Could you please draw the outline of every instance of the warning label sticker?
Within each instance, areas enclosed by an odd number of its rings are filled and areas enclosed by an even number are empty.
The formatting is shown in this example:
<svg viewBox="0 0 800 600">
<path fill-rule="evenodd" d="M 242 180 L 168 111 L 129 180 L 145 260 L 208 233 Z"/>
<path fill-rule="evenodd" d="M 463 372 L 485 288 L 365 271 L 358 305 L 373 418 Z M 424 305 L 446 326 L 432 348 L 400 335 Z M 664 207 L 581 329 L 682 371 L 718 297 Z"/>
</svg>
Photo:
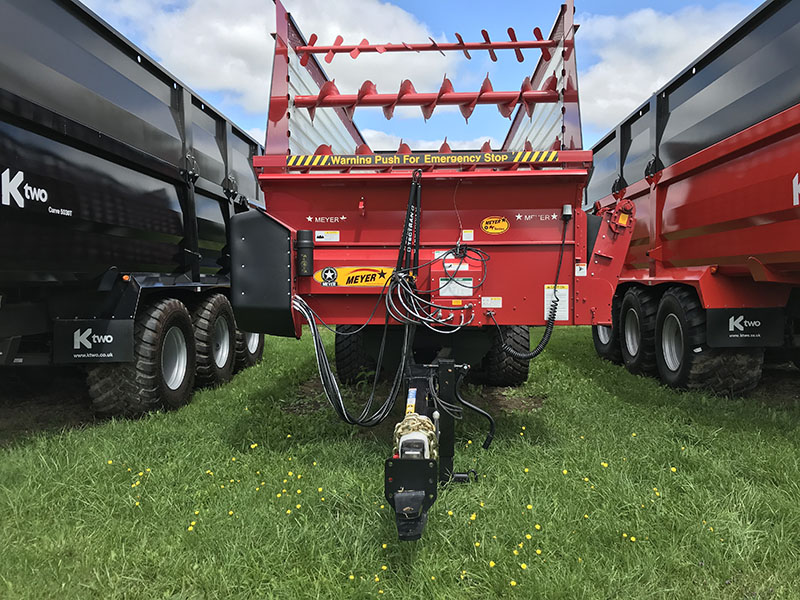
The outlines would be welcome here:
<svg viewBox="0 0 800 600">
<path fill-rule="evenodd" d="M 440 286 L 439 295 L 442 297 L 471 297 L 473 294 L 473 279 L 470 277 L 453 277 L 451 278 L 440 278 Z"/>
<path fill-rule="evenodd" d="M 320 242 L 340 242 L 340 230 L 317 230 L 314 237 L 315 241 Z"/>
<path fill-rule="evenodd" d="M 383 287 L 389 280 L 394 270 L 393 268 L 385 267 L 335 267 L 329 266 L 318 271 L 313 275 L 313 279 L 325 287 Z"/>
<path fill-rule="evenodd" d="M 338 155 L 293 155 L 287 156 L 286 166 L 295 168 L 308 167 L 329 167 L 375 166 L 379 167 L 409 165 L 466 165 L 489 164 L 518 163 L 541 163 L 554 162 L 558 160 L 558 151 L 519 151 L 517 152 L 487 152 L 483 153 L 471 152 L 392 154 Z"/>
<path fill-rule="evenodd" d="M 559 284 L 557 287 L 557 293 L 559 301 L 556 314 L 556 321 L 569 321 L 569 307 L 570 301 L 569 288 L 569 284 Z M 551 304 L 555 295 L 553 284 L 544 285 L 544 319 L 548 320 Z"/>
</svg>

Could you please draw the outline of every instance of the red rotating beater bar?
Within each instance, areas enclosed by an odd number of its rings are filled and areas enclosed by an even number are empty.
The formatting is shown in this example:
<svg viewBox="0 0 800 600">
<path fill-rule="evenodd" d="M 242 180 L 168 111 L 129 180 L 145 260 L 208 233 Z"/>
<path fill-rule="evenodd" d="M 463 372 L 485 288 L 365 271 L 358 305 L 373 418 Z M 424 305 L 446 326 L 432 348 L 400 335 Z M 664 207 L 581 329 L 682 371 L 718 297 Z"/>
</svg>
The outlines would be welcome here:
<svg viewBox="0 0 800 600">
<path fill-rule="evenodd" d="M 318 95 L 303 95 L 294 97 L 294 105 L 299 108 L 307 108 L 313 121 L 316 109 L 320 107 L 332 107 L 343 108 L 351 120 L 356 106 L 383 107 L 384 116 L 388 119 L 392 118 L 395 106 L 420 106 L 425 119 L 430 118 L 437 105 L 457 105 L 465 119 L 469 118 L 477 104 L 495 104 L 502 115 L 507 118 L 511 116 L 517 104 L 524 104 L 528 115 L 531 116 L 535 103 L 555 103 L 559 101 L 559 93 L 556 88 L 556 80 L 554 76 L 545 82 L 542 90 L 533 90 L 530 78 L 525 78 L 519 92 L 494 91 L 487 75 L 478 93 L 456 93 L 449 79 L 445 78 L 438 93 L 417 93 L 410 79 L 403 81 L 397 94 L 379 94 L 373 82 L 365 81 L 357 94 L 340 94 L 333 81 L 328 81 L 323 84 Z"/>
<path fill-rule="evenodd" d="M 553 40 L 544 40 L 541 31 L 538 27 L 532 31 L 537 40 L 518 41 L 514 29 L 509 27 L 507 32 L 511 41 L 503 42 L 492 42 L 487 30 L 480 30 L 485 42 L 464 42 L 460 33 L 454 33 L 459 43 L 440 43 L 430 38 L 430 43 L 416 44 L 409 44 L 404 42 L 399 44 L 370 44 L 368 40 L 364 39 L 357 45 L 343 45 L 343 38 L 339 35 L 331 46 L 314 46 L 318 38 L 316 34 L 312 34 L 307 45 L 294 47 L 297 54 L 302 54 L 301 65 L 305 66 L 308 62 L 311 54 L 317 54 L 326 53 L 325 60 L 328 64 L 333 60 L 334 54 L 349 53 L 354 60 L 362 53 L 406 52 L 411 51 L 417 52 L 436 51 L 444 54 L 445 51 L 462 51 L 468 60 L 472 58 L 468 50 L 487 50 L 492 61 L 497 61 L 495 50 L 513 49 L 519 62 L 525 61 L 521 49 L 540 48 L 546 61 L 550 60 L 551 54 L 548 49 L 557 47 L 557 42 Z"/>
</svg>

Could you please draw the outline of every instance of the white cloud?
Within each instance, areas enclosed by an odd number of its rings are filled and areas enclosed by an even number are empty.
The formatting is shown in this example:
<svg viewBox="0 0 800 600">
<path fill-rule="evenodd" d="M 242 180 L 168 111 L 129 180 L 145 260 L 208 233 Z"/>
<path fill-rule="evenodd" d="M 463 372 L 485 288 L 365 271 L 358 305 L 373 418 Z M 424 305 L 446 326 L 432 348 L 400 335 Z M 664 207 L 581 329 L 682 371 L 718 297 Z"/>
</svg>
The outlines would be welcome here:
<svg viewBox="0 0 800 600">
<path fill-rule="evenodd" d="M 600 61 L 581 73 L 579 78 L 582 120 L 587 125 L 606 130 L 616 125 L 741 20 L 748 13 L 748 8 L 739 4 L 721 4 L 713 8 L 688 7 L 669 15 L 652 9 L 643 9 L 620 17 L 588 14 L 579 15 L 576 20 L 581 26 L 578 36 L 578 60 L 589 51 L 597 55 Z"/>
<path fill-rule="evenodd" d="M 371 149 L 375 151 L 392 151 L 397 150 L 402 141 L 409 145 L 413 151 L 430 150 L 438 150 L 444 140 L 415 140 L 403 138 L 385 132 L 369 129 L 361 130 L 361 132 Z M 454 150 L 479 150 L 486 141 L 489 141 L 493 149 L 497 150 L 500 149 L 502 142 L 492 137 L 487 137 L 468 140 L 447 140 L 448 145 Z"/>
<path fill-rule="evenodd" d="M 271 74 L 274 43 L 270 35 L 275 29 L 273 4 L 265 0 L 176 0 L 166 3 L 155 0 L 85 0 L 89 6 L 114 25 L 137 34 L 148 51 L 153 53 L 165 67 L 194 89 L 220 92 L 251 114 L 265 114 Z M 353 0 L 337 3 L 326 0 L 286 0 L 285 5 L 292 13 L 307 38 L 314 32 L 319 36 L 318 45 L 332 44 L 337 35 L 342 35 L 346 43 L 357 43 L 366 38 L 373 42 L 423 41 L 433 34 L 412 15 L 397 6 L 376 0 Z M 401 79 L 410 77 L 419 91 L 438 89 L 443 71 L 453 74 L 460 59 L 455 55 L 388 53 L 383 55 L 363 54 L 355 61 L 347 54 L 337 55 L 331 64 L 321 63 L 342 93 L 354 93 L 365 79 L 370 78 L 384 94 L 398 90 Z"/>
</svg>

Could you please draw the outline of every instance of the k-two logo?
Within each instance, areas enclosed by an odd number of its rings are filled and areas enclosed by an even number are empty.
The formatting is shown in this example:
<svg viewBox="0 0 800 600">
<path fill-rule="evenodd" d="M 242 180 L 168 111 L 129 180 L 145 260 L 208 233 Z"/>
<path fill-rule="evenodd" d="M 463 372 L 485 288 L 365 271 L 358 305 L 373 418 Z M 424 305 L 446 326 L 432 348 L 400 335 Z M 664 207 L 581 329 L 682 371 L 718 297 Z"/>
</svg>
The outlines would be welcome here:
<svg viewBox="0 0 800 600">
<path fill-rule="evenodd" d="M 756 320 L 752 321 L 745 320 L 744 315 L 741 315 L 737 317 L 730 317 L 729 322 L 729 332 L 733 332 L 738 331 L 743 332 L 746 327 L 761 327 L 761 321 Z"/>
<path fill-rule="evenodd" d="M 23 171 L 18 171 L 12 179 L 10 169 L 6 169 L 0 178 L 0 186 L 2 190 L 1 197 L 1 203 L 5 206 L 10 206 L 12 201 L 20 208 L 25 208 L 25 204 L 26 200 L 34 201 L 42 203 L 47 203 L 48 199 L 48 192 L 43 188 L 36 188 L 24 182 L 25 175 Z"/>
<path fill-rule="evenodd" d="M 75 330 L 73 334 L 73 346 L 74 350 L 80 350 L 81 348 L 92 349 L 94 344 L 106 344 L 113 343 L 114 339 L 113 335 L 108 334 L 100 335 L 93 334 L 93 330 L 90 328 L 83 331 L 80 329 Z"/>
</svg>

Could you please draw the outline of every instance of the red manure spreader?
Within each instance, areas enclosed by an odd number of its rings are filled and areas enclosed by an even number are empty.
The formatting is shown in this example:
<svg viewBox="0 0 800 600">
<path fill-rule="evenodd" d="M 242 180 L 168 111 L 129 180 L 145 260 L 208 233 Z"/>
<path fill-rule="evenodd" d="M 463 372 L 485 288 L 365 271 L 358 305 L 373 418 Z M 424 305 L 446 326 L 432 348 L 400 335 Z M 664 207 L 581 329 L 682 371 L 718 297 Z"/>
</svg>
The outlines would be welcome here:
<svg viewBox="0 0 800 600">
<path fill-rule="evenodd" d="M 494 42 L 484 30 L 482 42 L 467 42 L 457 33 L 458 43 L 401 43 L 345 45 L 340 37 L 330 46 L 317 45 L 316 35 L 306 40 L 278 0 L 277 31 L 265 155 L 253 159 L 266 206 L 231 218 L 232 294 L 237 323 L 246 330 L 299 338 L 306 324 L 314 339 L 318 368 L 327 397 L 341 419 L 367 428 L 386 420 L 399 398 L 406 401 L 405 417 L 395 428 L 394 449 L 385 464 L 385 496 L 395 510 L 400 540 L 420 539 L 439 482 L 469 481 L 469 474 L 454 471 L 454 421 L 466 410 L 478 411 L 491 425 L 484 447 L 491 442 L 495 423 L 488 413 L 464 400 L 459 389 L 466 375 L 489 385 L 521 385 L 528 377 L 528 361 L 543 350 L 555 325 L 611 325 L 612 300 L 633 230 L 633 203 L 619 202 L 593 216 L 581 210 L 593 154 L 582 149 L 574 36 L 574 5 L 570 0 L 561 9 L 548 38 L 536 27 L 532 40 L 519 40 L 511 28 L 508 41 Z M 438 91 L 419 93 L 407 79 L 396 93 L 382 93 L 368 80 L 354 93 L 341 93 L 317 60 L 352 60 L 364 53 L 418 52 L 488 52 L 493 61 L 512 50 L 519 62 L 534 54 L 539 62 L 517 91 L 495 91 L 488 77 L 477 92 L 456 92 L 446 77 Z M 357 108 L 379 106 L 390 119 L 396 106 L 417 106 L 426 120 L 441 106 L 457 106 L 465 118 L 490 103 L 512 122 L 502 148 L 456 153 L 444 142 L 438 152 L 415 152 L 402 143 L 396 152 L 372 152 L 352 120 Z M 348 410 L 338 381 L 353 382 L 366 373 L 375 377 L 369 402 L 358 415 Z M 335 375 L 320 336 L 319 325 L 335 328 Z M 387 398 L 377 398 L 375 382 L 384 374 L 392 383 Z M 531 351 L 528 326 L 544 326 L 542 341 Z"/>
<path fill-rule="evenodd" d="M 614 301 L 612 326 L 595 326 L 594 341 L 598 355 L 623 364 L 633 373 L 656 374 L 669 386 L 737 395 L 753 389 L 760 380 L 765 352 L 800 361 L 800 129 L 800 3 L 788 0 L 769 0 L 654 95 L 594 147 L 594 171 L 587 189 L 587 203 L 602 211 L 629 202 L 636 205 L 637 221 Z"/>
</svg>

